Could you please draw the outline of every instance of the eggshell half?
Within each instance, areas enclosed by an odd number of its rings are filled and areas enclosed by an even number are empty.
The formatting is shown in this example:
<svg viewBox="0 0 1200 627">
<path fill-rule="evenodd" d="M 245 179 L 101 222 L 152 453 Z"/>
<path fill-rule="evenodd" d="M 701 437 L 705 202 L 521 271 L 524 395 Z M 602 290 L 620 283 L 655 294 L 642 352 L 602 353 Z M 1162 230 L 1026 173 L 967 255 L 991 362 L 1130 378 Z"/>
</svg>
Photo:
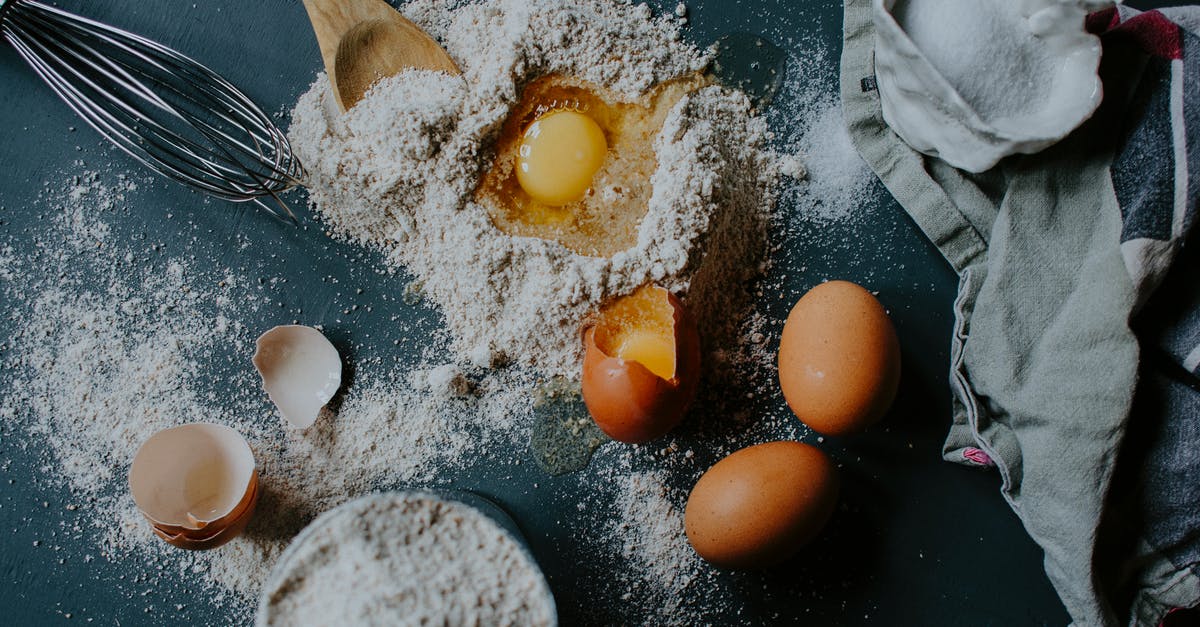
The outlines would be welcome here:
<svg viewBox="0 0 1200 627">
<path fill-rule="evenodd" d="M 607 354 L 597 341 L 597 333 L 607 332 L 603 325 L 616 324 L 614 320 L 606 320 L 602 311 L 598 321 L 584 331 L 585 352 L 582 370 L 582 394 L 589 412 L 600 429 L 615 440 L 627 443 L 643 443 L 662 436 L 679 424 L 696 394 L 700 375 L 700 348 L 697 328 L 679 300 L 667 290 L 659 287 L 648 287 L 669 304 L 675 352 L 674 376 L 667 379 L 661 378 L 640 363 Z"/>
<path fill-rule="evenodd" d="M 301 325 L 284 325 L 275 327 L 262 334 L 256 342 L 256 351 L 252 360 L 262 379 L 264 388 L 286 422 L 299 429 L 305 429 L 314 423 L 320 411 L 334 396 L 341 383 L 341 359 L 336 349 L 319 330 Z"/>
<path fill-rule="evenodd" d="M 796 416 L 812 429 L 824 435 L 839 436 L 858 432 L 875 423 L 885 414 L 895 397 L 900 379 L 900 346 L 891 320 L 878 300 L 864 288 L 846 281 L 830 281 L 813 288 L 800 299 L 790 313 L 783 328 L 778 357 L 779 380 L 784 397 Z"/>
<path fill-rule="evenodd" d="M 710 468 L 693 487 L 685 509 L 685 527 L 688 540 L 701 557 L 717 566 L 732 569 L 749 569 L 765 567 L 787 559 L 818 534 L 830 517 L 836 505 L 839 483 L 834 467 L 826 455 L 814 446 L 792 441 L 781 441 L 756 445 L 734 452 Z"/>
<path fill-rule="evenodd" d="M 260 493 L 257 472 L 252 479 L 252 483 L 241 503 L 225 517 L 211 523 L 202 530 L 192 531 L 176 527 L 171 528 L 151 523 L 152 529 L 156 535 L 168 543 L 179 548 L 190 550 L 207 550 L 216 548 L 230 541 L 242 533 L 251 521 Z"/>
<path fill-rule="evenodd" d="M 143 443 L 135 456 L 129 472 L 129 484 L 134 501 L 157 535 L 175 546 L 191 549 L 213 548 L 235 537 L 249 522 L 258 499 L 258 477 L 252 452 L 243 437 L 228 426 L 206 423 L 194 423 L 160 431 Z"/>
</svg>

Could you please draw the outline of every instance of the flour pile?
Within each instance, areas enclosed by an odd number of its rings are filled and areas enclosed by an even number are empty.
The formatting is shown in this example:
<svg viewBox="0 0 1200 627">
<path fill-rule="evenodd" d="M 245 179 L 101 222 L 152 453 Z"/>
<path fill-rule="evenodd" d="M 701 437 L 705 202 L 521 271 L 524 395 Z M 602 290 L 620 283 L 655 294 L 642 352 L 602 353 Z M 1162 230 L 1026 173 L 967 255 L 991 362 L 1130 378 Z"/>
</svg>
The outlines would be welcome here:
<svg viewBox="0 0 1200 627">
<path fill-rule="evenodd" d="M 556 624 L 550 591 L 530 559 L 506 532 L 474 509 L 428 495 L 404 493 L 366 497 L 321 516 L 281 559 L 280 566 L 264 589 L 264 601 L 256 621 L 260 627 L 302 625 L 493 625 L 497 627 L 536 627 Z"/>
<path fill-rule="evenodd" d="M 680 37 L 681 18 L 652 16 L 645 6 L 589 0 L 576 4 L 498 0 L 468 4 L 415 0 L 402 10 L 441 40 L 466 73 L 462 79 L 415 71 L 382 84 L 350 114 L 333 114 L 324 76 L 297 103 L 290 134 L 312 174 L 311 196 L 325 223 L 340 236 L 382 251 L 387 260 L 303 229 L 284 239 L 259 224 L 236 237 L 190 217 L 217 207 L 164 211 L 121 172 L 89 173 L 83 163 L 51 177 L 28 226 L 0 228 L 0 303 L 6 335 L 0 342 L 0 365 L 9 377 L 0 384 L 0 471 L 33 460 L 37 489 L 63 498 L 62 512 L 17 510 L 34 530 L 36 550 L 90 563 L 88 574 L 108 573 L 106 594 L 157 624 L 245 622 L 271 568 L 295 535 L 317 515 L 358 496 L 389 489 L 484 486 L 517 515 L 537 548 L 561 559 L 542 560 L 566 616 L 587 624 L 694 624 L 728 622 L 763 583 L 755 577 L 731 580 L 698 559 L 681 532 L 686 489 L 718 457 L 761 440 L 799 436 L 802 428 L 780 402 L 773 413 L 761 409 L 777 390 L 773 353 L 782 320 L 763 304 L 785 291 L 781 276 L 800 272 L 766 236 L 820 237 L 824 228 L 857 219 L 872 190 L 862 182 L 863 165 L 843 137 L 831 82 L 813 81 L 814 67 L 836 67 L 819 49 L 792 56 L 781 105 L 765 111 L 778 133 L 773 139 L 742 94 L 708 86 L 679 102 L 656 140 L 655 191 L 635 247 L 607 259 L 581 257 L 554 243 L 504 235 L 472 197 L 496 132 L 526 81 L 550 72 L 579 77 L 633 102 L 658 82 L 692 74 L 708 59 Z M 549 375 L 578 373 L 578 323 L 599 301 L 656 280 L 683 296 L 710 344 L 709 362 L 730 385 L 711 384 L 684 426 L 650 446 L 603 445 L 585 471 L 549 478 L 537 468 L 528 450 L 533 398 Z M 125 475 L 139 444 L 160 429 L 200 419 L 227 424 L 246 436 L 258 460 L 262 497 L 247 532 L 216 551 L 175 551 L 153 535 L 128 495 Z M 311 429 L 300 433 L 284 428 L 249 361 L 255 335 L 270 326 L 294 322 L 322 326 L 348 360 L 346 387 Z M 773 207 L 783 164 L 767 147 L 768 139 L 782 151 L 802 150 L 813 181 L 787 190 L 789 202 Z M 289 264 L 311 255 L 310 288 L 274 261 L 276 253 Z M 434 315 L 408 300 L 399 279 L 412 275 L 412 289 L 438 306 Z M 768 259 L 778 262 L 764 282 L 753 281 Z M 572 513 L 548 519 L 534 513 L 541 510 Z M 386 297 L 371 281 L 397 288 Z"/>
<path fill-rule="evenodd" d="M 701 325 L 701 335 L 717 346 L 726 341 L 746 302 L 741 286 L 761 272 L 766 252 L 766 225 L 781 174 L 780 162 L 766 149 L 767 129 L 743 93 L 710 86 L 689 94 L 672 109 L 654 142 L 658 165 L 652 177 L 653 192 L 634 247 L 607 258 L 583 257 L 555 242 L 505 235 L 492 224 L 486 209 L 472 198 L 482 173 L 491 161 L 490 147 L 526 82 L 553 73 L 591 82 L 623 102 L 642 102 L 653 85 L 697 73 L 709 59 L 680 37 L 678 17 L 652 17 L 649 7 L 592 0 L 568 4 L 547 0 L 492 0 L 450 8 L 432 0 L 415 0 L 402 10 L 441 42 L 463 70 L 462 78 L 426 71 L 407 71 L 377 84 L 358 105 L 343 115 L 338 110 L 323 74 L 295 106 L 289 137 L 311 173 L 307 181 L 312 204 L 336 232 L 379 248 L 419 278 L 425 292 L 444 314 L 458 354 L 483 367 L 509 362 L 533 365 L 546 374 L 576 376 L 580 361 L 579 325 L 604 300 L 653 281 L 681 295 Z"/>
</svg>

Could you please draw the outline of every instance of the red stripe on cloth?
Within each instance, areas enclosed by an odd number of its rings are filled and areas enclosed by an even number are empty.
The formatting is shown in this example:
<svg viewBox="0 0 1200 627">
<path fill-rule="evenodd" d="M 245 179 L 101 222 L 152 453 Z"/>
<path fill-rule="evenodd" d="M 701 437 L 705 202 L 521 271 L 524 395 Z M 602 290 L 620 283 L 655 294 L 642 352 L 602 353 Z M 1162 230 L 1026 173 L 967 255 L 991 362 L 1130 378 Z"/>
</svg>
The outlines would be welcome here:
<svg viewBox="0 0 1200 627">
<path fill-rule="evenodd" d="M 1090 14 L 1087 18 L 1086 25 L 1088 32 L 1100 35 L 1106 42 L 1112 40 L 1133 43 L 1149 54 L 1166 59 L 1181 59 L 1183 55 L 1183 36 L 1180 27 L 1168 19 L 1159 11 L 1153 10 L 1140 13 L 1121 23 L 1118 11 L 1114 8 Z"/>
<path fill-rule="evenodd" d="M 1086 17 L 1085 24 L 1086 31 L 1091 34 L 1100 35 L 1117 26 L 1120 24 L 1120 17 L 1117 8 L 1113 7 L 1105 10 L 1095 12 L 1090 14 Z"/>
</svg>

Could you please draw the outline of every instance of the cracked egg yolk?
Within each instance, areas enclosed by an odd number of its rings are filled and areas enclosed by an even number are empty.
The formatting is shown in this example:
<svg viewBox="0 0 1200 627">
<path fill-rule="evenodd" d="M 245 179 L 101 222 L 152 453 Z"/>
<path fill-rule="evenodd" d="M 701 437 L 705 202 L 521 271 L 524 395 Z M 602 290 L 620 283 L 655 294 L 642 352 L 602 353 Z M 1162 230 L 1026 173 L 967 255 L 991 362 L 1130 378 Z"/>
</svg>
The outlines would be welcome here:
<svg viewBox="0 0 1200 627">
<path fill-rule="evenodd" d="M 598 427 L 612 438 L 629 443 L 647 442 L 665 434 L 680 422 L 697 392 L 700 366 L 700 343 L 696 325 L 677 298 L 659 286 L 647 285 L 630 294 L 607 303 L 593 320 L 588 323 L 583 333 L 584 357 L 581 373 L 582 396 L 590 414 Z"/>
<path fill-rule="evenodd" d="M 655 330 L 631 329 L 617 335 L 615 339 L 615 357 L 639 363 L 660 379 L 669 380 L 675 376 L 675 344 L 673 337 Z"/>
<path fill-rule="evenodd" d="M 561 206 L 582 199 L 592 184 L 593 178 L 603 163 L 608 148 L 604 132 L 592 118 L 582 113 L 568 110 L 556 110 L 538 117 L 524 132 L 519 146 L 516 173 L 521 188 L 535 200 L 549 206 Z"/>
</svg>

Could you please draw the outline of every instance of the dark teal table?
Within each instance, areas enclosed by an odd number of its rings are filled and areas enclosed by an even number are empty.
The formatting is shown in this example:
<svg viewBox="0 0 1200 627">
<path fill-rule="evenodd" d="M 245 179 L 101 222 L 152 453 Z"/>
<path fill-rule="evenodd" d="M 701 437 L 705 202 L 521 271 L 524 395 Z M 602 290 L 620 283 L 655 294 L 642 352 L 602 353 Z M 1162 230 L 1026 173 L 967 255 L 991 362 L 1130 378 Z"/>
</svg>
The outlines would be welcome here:
<svg viewBox="0 0 1200 627">
<path fill-rule="evenodd" d="M 877 201 L 863 207 L 863 218 L 817 227 L 791 219 L 768 280 L 781 283 L 787 297 L 770 303 L 770 313 L 782 319 L 798 294 L 827 277 L 857 280 L 878 291 L 896 323 L 905 356 L 901 396 L 883 426 L 857 438 L 822 445 L 843 464 L 843 504 L 822 540 L 774 573 L 771 587 L 749 602 L 737 622 L 800 622 L 817 625 L 1063 625 L 1068 619 L 1041 569 L 1041 554 L 1000 497 L 998 476 L 941 462 L 940 445 L 950 418 L 946 379 L 955 275 L 877 183 Z M 402 336 L 388 320 L 393 314 L 430 329 L 438 319 L 429 309 L 403 304 L 406 276 L 379 276 L 379 255 L 328 240 L 310 216 L 306 228 L 292 228 L 247 207 L 208 201 L 185 189 L 156 179 L 130 196 L 132 210 L 107 216 L 118 242 L 162 241 L 171 254 L 192 254 L 252 277 L 293 277 L 297 280 L 266 285 L 266 295 L 282 304 L 279 311 L 247 312 L 243 322 L 252 330 L 291 320 L 287 312 L 301 307 L 310 323 L 326 321 L 339 344 L 363 346 L 354 359 L 415 356 L 421 339 Z M 83 621 L 103 625 L 247 623 L 252 620 L 193 595 L 188 585 L 154 586 L 155 567 L 136 561 L 83 560 L 96 552 L 94 533 L 70 497 L 38 473 L 38 445 L 19 425 L 0 423 L 0 624 L 21 625 Z M 133 30 L 185 52 L 230 78 L 270 112 L 288 109 L 321 69 L 318 51 L 301 3 L 283 0 L 182 2 L 88 2 L 64 0 L 60 6 Z M 61 181 L 78 158 L 98 169 L 134 170 L 131 160 L 110 148 L 71 114 L 9 49 L 0 52 L 0 241 L 21 254 L 36 247 L 51 208 L 38 199 L 44 183 Z M 572 534 L 577 501 L 571 478 L 549 478 L 530 462 L 504 482 L 479 471 L 466 471 L 453 482 L 494 496 L 523 527 L 555 590 L 565 626 L 617 621 L 614 607 L 597 607 L 573 567 L 582 557 Z M 689 37 L 703 45 L 733 31 L 754 32 L 798 53 L 824 46 L 831 60 L 808 78 L 835 90 L 841 19 L 841 4 L 829 0 L 740 2 L 689 1 Z M 298 279 L 306 274 L 337 277 L 340 285 L 372 285 L 363 295 L 321 281 L 298 290 Z M 0 339 L 11 333 L 12 317 L 21 313 L 13 303 L 0 302 Z M 770 114 L 775 124 L 789 124 L 782 101 Z M 2 376 L 0 394 L 10 394 L 11 377 Z M 340 317 L 342 310 L 358 304 L 358 313 Z M 780 411 L 779 396 L 762 401 Z M 293 207 L 302 206 L 299 192 L 291 196 Z M 784 211 L 796 212 L 786 195 Z"/>
</svg>

